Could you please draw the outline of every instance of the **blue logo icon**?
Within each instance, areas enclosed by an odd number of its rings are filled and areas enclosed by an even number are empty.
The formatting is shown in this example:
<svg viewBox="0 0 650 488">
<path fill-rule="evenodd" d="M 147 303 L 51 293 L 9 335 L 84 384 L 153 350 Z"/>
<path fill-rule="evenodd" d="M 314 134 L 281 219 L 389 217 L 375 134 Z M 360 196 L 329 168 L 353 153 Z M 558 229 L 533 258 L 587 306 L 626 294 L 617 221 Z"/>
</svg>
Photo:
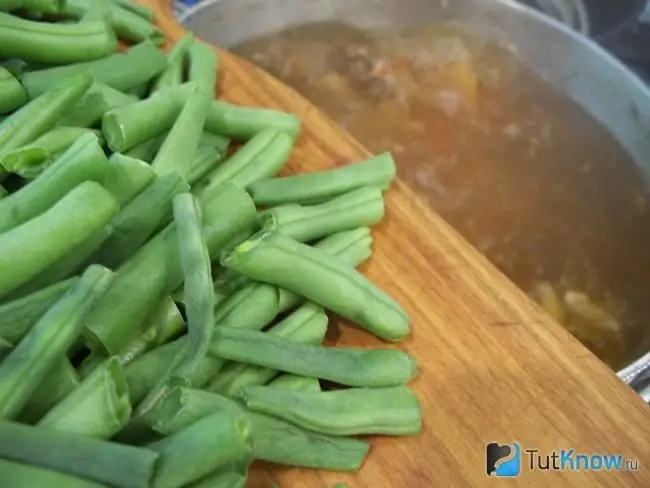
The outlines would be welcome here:
<svg viewBox="0 0 650 488">
<path fill-rule="evenodd" d="M 521 451 L 518 443 L 506 444 L 501 444 L 493 442 L 486 445 L 486 473 L 488 476 L 505 477 L 516 477 L 520 475 L 521 471 Z"/>
</svg>

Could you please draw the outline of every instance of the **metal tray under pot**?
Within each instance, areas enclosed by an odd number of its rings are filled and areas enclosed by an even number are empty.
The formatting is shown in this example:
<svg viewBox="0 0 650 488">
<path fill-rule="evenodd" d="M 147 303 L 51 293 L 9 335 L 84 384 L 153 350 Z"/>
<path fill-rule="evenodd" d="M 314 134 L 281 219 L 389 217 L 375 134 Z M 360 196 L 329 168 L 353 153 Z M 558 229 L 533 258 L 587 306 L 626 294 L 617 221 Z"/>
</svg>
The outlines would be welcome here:
<svg viewBox="0 0 650 488">
<path fill-rule="evenodd" d="M 180 14 L 182 24 L 207 41 L 226 49 L 252 39 L 281 32 L 287 28 L 328 21 L 342 22 L 360 29 L 411 27 L 434 22 L 453 22 L 499 44 L 511 46 L 524 63 L 556 89 L 570 98 L 601 123 L 615 138 L 641 170 L 647 181 L 650 174 L 650 90 L 639 78 L 595 43 L 536 11 L 510 0 L 439 0 L 346 0 L 208 0 Z M 650 358 L 650 353 L 619 372 L 619 377 L 632 386 L 650 403 L 649 379 Z"/>
</svg>

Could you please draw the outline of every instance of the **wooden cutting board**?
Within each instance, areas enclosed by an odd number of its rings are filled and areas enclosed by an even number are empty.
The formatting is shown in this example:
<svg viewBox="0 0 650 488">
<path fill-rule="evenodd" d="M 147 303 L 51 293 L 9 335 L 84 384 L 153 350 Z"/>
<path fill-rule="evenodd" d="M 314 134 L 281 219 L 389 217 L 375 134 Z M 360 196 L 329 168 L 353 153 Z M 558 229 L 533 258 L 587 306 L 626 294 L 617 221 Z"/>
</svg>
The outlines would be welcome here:
<svg viewBox="0 0 650 488">
<path fill-rule="evenodd" d="M 610 370 L 535 305 L 399 180 L 386 195 L 387 217 L 374 231 L 374 256 L 361 270 L 403 304 L 412 318 L 412 336 L 401 346 L 417 358 L 420 369 L 414 388 L 424 408 L 424 432 L 416 438 L 374 438 L 370 455 L 359 474 L 353 475 L 256 465 L 248 488 L 266 488 L 275 481 L 285 488 L 330 488 L 337 482 L 345 482 L 349 488 L 474 488 L 496 486 L 553 488 L 650 487 L 650 409 Z M 311 104 L 282 83 L 234 55 L 219 50 L 222 76 L 216 91 L 221 99 L 237 104 L 277 108 L 294 113 L 303 119 L 303 129 L 286 173 L 322 170 L 368 157 L 368 152 Z M 641 463 L 637 472 L 587 472 L 531 471 L 525 449 L 535 449 L 544 454 L 563 449 L 602 454 L 617 453 Z M 521 476 L 503 481 L 486 476 L 486 442 L 520 443 L 523 455 Z M 160 27 L 172 42 L 180 38 L 185 31 L 174 19 L 169 0 L 141 0 L 156 10 Z M 379 343 L 351 326 L 339 325 L 339 344 L 368 347 Z"/>
</svg>

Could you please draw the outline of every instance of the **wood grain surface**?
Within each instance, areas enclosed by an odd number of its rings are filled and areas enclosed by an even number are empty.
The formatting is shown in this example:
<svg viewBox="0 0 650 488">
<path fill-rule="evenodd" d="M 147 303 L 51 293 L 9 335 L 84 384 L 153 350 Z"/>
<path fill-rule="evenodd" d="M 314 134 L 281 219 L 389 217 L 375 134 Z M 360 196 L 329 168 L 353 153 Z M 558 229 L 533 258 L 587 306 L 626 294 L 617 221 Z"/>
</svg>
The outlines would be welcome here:
<svg viewBox="0 0 650 488">
<path fill-rule="evenodd" d="M 412 318 L 412 336 L 399 346 L 416 357 L 420 366 L 418 379 L 412 384 L 424 408 L 424 433 L 414 438 L 373 438 L 370 455 L 360 472 L 356 475 L 255 465 L 248 488 L 266 488 L 275 481 L 285 488 L 330 488 L 337 482 L 345 482 L 349 488 L 474 488 L 496 486 L 548 488 L 572 487 L 579 488 L 650 487 L 650 409 L 611 371 L 560 326 L 553 321 L 399 180 L 386 195 L 387 217 L 374 231 L 374 256 L 361 270 L 402 303 Z M 236 104 L 277 108 L 297 114 L 303 120 L 303 130 L 285 173 L 304 172 L 326 169 L 368 157 L 367 151 L 307 101 L 285 85 L 240 58 L 220 50 L 221 75 L 216 94 L 222 99 Z M 526 455 L 519 478 L 497 479 L 485 475 L 485 443 L 492 441 L 521 443 L 522 449 L 538 449 L 542 454 L 566 448 L 589 453 L 617 453 L 641 463 L 637 472 L 593 472 L 530 471 Z M 182 27 L 174 20 L 169 0 L 141 0 L 156 10 L 160 27 L 172 42 L 184 34 Z M 379 342 L 351 326 L 337 323 L 337 343 L 362 347 L 376 346 Z"/>
</svg>

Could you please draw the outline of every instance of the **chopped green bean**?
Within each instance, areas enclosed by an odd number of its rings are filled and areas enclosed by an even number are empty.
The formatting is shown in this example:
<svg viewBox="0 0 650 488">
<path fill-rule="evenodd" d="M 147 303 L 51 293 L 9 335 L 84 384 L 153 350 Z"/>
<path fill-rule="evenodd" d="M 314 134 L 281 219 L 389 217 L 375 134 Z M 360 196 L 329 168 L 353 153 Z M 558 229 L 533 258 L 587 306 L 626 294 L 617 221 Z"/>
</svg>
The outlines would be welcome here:
<svg viewBox="0 0 650 488">
<path fill-rule="evenodd" d="M 172 374 L 172 378 L 179 378 L 185 381 L 191 378 L 199 364 L 206 356 L 214 326 L 214 298 L 211 273 L 211 261 L 207 247 L 202 235 L 201 220 L 198 203 L 190 192 L 175 196 L 173 204 L 174 221 L 176 225 L 179 254 L 183 272 L 184 282 L 184 294 L 187 298 L 185 305 L 188 330 L 188 346 L 184 352 L 184 358 L 177 368 Z"/>
<path fill-rule="evenodd" d="M 409 332 L 409 319 L 407 314 L 394 299 L 371 283 L 367 278 L 335 257 L 322 250 L 302 244 L 290 238 L 274 233 L 262 232 L 253 236 L 230 252 L 223 254 L 221 264 L 253 279 L 279 286 L 302 296 L 359 324 L 380 338 L 393 341 L 403 339 Z"/>
<path fill-rule="evenodd" d="M 192 162 L 196 154 L 205 121 L 210 105 L 211 94 L 200 85 L 193 84 L 190 96 L 150 166 L 161 176 L 176 171 L 187 181 L 192 168 Z"/>
<path fill-rule="evenodd" d="M 93 257 L 94 261 L 111 268 L 119 266 L 133 256 L 140 247 L 147 242 L 152 235 L 171 220 L 173 196 L 188 191 L 189 187 L 177 173 L 172 173 L 155 179 L 148 187 L 118 213 L 111 223 L 114 231 Z"/>
<path fill-rule="evenodd" d="M 384 153 L 359 163 L 353 164 L 330 170 L 269 179 L 256 182 L 250 186 L 249 190 L 258 205 L 270 206 L 293 203 L 307 204 L 321 202 L 366 186 L 371 186 L 386 189 L 395 178 L 396 170 L 394 161 L 390 153 Z"/>
<path fill-rule="evenodd" d="M 187 485 L 187 488 L 245 488 L 247 480 L 247 470 L 241 472 L 232 468 L 224 468 L 205 477 L 191 484 Z"/>
<path fill-rule="evenodd" d="M 150 488 L 149 482 L 153 477 L 158 454 L 150 450 L 114 443 L 54 430 L 46 429 L 0 420 L 0 437 L 4 441 L 0 443 L 0 459 L 22 463 L 37 467 L 49 469 L 65 474 L 97 482 L 102 486 L 108 485 L 117 488 Z M 33 485 L 33 487 L 48 487 L 57 485 Z M 96 485 L 78 485 L 85 488 Z M 67 484 L 61 485 L 68 488 Z"/>
<path fill-rule="evenodd" d="M 381 190 L 375 187 L 362 187 L 317 205 L 304 205 L 289 204 L 273 208 L 262 213 L 263 229 L 270 231 L 275 231 L 301 242 L 306 242 L 325 237 L 334 233 L 365 226 L 369 227 L 380 222 L 384 215 L 384 202 Z"/>
<path fill-rule="evenodd" d="M 0 200 L 4 198 L 9 194 L 7 190 L 1 185 L 0 186 Z"/>
<path fill-rule="evenodd" d="M 174 292 L 184 280 L 176 243 L 176 227 L 172 224 L 155 236 L 128 261 L 118 269 L 115 282 L 88 319 L 85 335 L 93 350 L 110 354 L 119 354 L 121 348 L 135 336 L 141 333 L 143 324 L 163 298 Z M 204 236 L 211 256 L 217 255 L 225 247 L 252 229 L 255 221 L 255 209 L 252 201 L 245 191 L 233 186 L 226 186 L 201 200 L 203 210 Z"/>
<path fill-rule="evenodd" d="M 294 139 L 300 132 L 300 119 L 292 114 L 271 109 L 236 106 L 225 102 L 214 100 L 205 124 L 208 131 L 238 140 L 249 140 L 262 131 L 269 130 L 285 134 Z"/>
<path fill-rule="evenodd" d="M 268 386 L 279 388 L 299 391 L 318 392 L 322 391 L 320 383 L 318 379 L 309 377 L 296 375 L 286 373 L 279 376 L 268 384 Z"/>
<path fill-rule="evenodd" d="M 167 67 L 154 82 L 151 92 L 154 93 L 164 88 L 182 85 L 185 63 L 185 58 L 191 45 L 194 41 L 194 33 L 188 32 L 170 49 L 167 55 L 168 63 Z"/>
<path fill-rule="evenodd" d="M 249 423 L 243 413 L 237 414 L 232 411 L 224 410 L 212 414 L 203 418 L 186 428 L 165 439 L 161 444 L 154 447 L 160 454 L 156 472 L 151 484 L 152 488 L 178 488 L 197 480 L 233 462 L 242 462 L 250 459 L 251 451 L 251 436 Z"/>
<path fill-rule="evenodd" d="M 55 284 L 24 297 L 13 301 L 8 302 L 0 306 L 0 337 L 1 337 L 13 343 L 19 342 L 29 331 L 36 322 L 47 310 L 56 301 L 74 285 L 79 281 L 76 277 Z"/>
<path fill-rule="evenodd" d="M 163 132 L 163 133 L 147 140 L 132 147 L 132 148 L 125 152 L 126 155 L 146 162 L 151 163 L 162 145 L 167 136 L 167 132 Z"/>
<path fill-rule="evenodd" d="M 260 132 L 235 153 L 199 182 L 194 192 L 200 196 L 204 193 L 228 182 L 244 189 L 257 180 L 266 178 L 277 173 L 285 165 L 293 146 L 294 140 L 288 135 L 270 130 L 265 130 Z"/>
<path fill-rule="evenodd" d="M 3 272 L 0 276 L 0 296 L 5 295 L 32 279 L 105 226 L 117 212 L 118 208 L 114 198 L 97 183 L 87 181 L 74 189 L 48 210 L 27 222 L 0 235 L 0 268 Z M 87 205 L 92 201 L 92 206 Z"/>
<path fill-rule="evenodd" d="M 117 358 L 110 358 L 89 375 L 76 390 L 66 397 L 53 408 L 36 424 L 41 427 L 59 430 L 102 439 L 109 439 L 123 428 L 129 420 L 131 412 L 131 405 L 129 400 L 128 387 L 122 368 Z"/>
<path fill-rule="evenodd" d="M 0 468 L 5 486 L 13 488 L 33 488 L 37 487 L 60 488 L 106 488 L 106 486 L 95 482 L 31 465 L 0 459 Z"/>
<path fill-rule="evenodd" d="M 0 233 L 5 232 L 23 224 L 47 210 L 77 185 L 87 180 L 100 181 L 104 179 L 109 169 L 108 162 L 94 134 L 85 134 L 65 152 L 33 182 L 0 201 Z"/>
<path fill-rule="evenodd" d="M 269 330 L 266 334 L 277 337 L 299 344 L 318 345 L 322 344 L 327 330 L 328 318 L 322 308 L 311 303 L 307 303 Z M 207 389 L 228 396 L 234 396 L 243 386 L 258 385 L 265 385 L 281 372 L 272 368 L 266 368 L 243 363 L 232 362 L 225 365 L 219 374 L 212 380 Z"/>
<path fill-rule="evenodd" d="M 214 168 L 217 163 L 221 161 L 225 151 L 221 151 L 216 147 L 209 145 L 200 145 L 197 149 L 196 154 L 191 164 L 190 173 L 187 181 L 191 185 L 193 185 L 199 181 Z"/>
<path fill-rule="evenodd" d="M 230 143 L 230 139 L 219 135 L 204 131 L 201 136 L 199 146 L 205 146 L 210 147 L 216 149 L 224 158 L 228 151 Z"/>
<path fill-rule="evenodd" d="M 139 160 L 118 153 L 114 153 L 109 160 L 109 170 L 105 178 L 101 183 L 116 199 L 121 207 L 128 204 L 139 194 L 153 182 L 155 175 L 149 164 Z"/>
<path fill-rule="evenodd" d="M 202 42 L 194 41 L 189 50 L 189 81 L 203 84 L 210 94 L 214 95 L 215 86 L 217 81 L 218 63 L 218 58 L 214 48 Z"/>
<path fill-rule="evenodd" d="M 53 85 L 52 81 L 47 86 L 54 86 L 42 95 L 24 106 L 4 121 L 0 127 L 0 158 L 10 151 L 25 145 L 31 142 L 54 127 L 62 115 L 79 101 L 82 96 L 88 91 L 92 83 L 92 77 L 87 73 L 83 73 L 63 83 Z"/>
<path fill-rule="evenodd" d="M 103 137 L 100 131 L 77 127 L 68 127 L 58 126 L 26 145 L 3 154 L 0 164 L 9 172 L 17 174 L 27 179 L 33 179 L 40 175 L 48 167 L 63 153 L 67 150 L 86 133 L 91 133 L 97 138 L 98 144 L 103 145 Z"/>
<path fill-rule="evenodd" d="M 370 448 L 369 443 L 355 438 L 335 437 L 316 433 L 299 427 L 279 418 L 248 411 L 247 416 L 250 422 L 253 436 L 253 457 L 257 459 L 283 465 L 347 472 L 358 472 Z"/>
<path fill-rule="evenodd" d="M 279 313 L 279 296 L 277 288 L 274 286 L 256 282 L 251 282 L 217 304 L 215 311 L 215 322 L 221 326 L 225 326 L 256 330 L 260 330 L 272 322 Z"/>
<path fill-rule="evenodd" d="M 31 395 L 50 371 L 54 363 L 62 357 L 73 344 L 81 332 L 86 316 L 111 283 L 113 275 L 108 269 L 93 265 L 86 271 L 78 283 L 64 295 L 42 316 L 25 337 L 0 364 L 0 418 L 14 418 L 24 406 Z"/>
<path fill-rule="evenodd" d="M 301 343 L 288 340 L 282 336 L 255 331 L 222 327 L 216 327 L 210 347 L 210 355 L 219 358 L 301 375 L 323 379 L 349 386 L 364 387 L 383 387 L 396 386 L 408 382 L 416 374 L 416 362 L 409 354 L 393 349 L 357 349 L 315 346 L 310 342 Z"/>
<path fill-rule="evenodd" d="M 53 84 L 62 82 L 74 75 L 84 72 L 90 71 L 95 82 L 103 83 L 121 91 L 125 91 L 149 81 L 165 69 L 167 62 L 165 55 L 149 40 L 132 47 L 123 53 L 117 53 L 101 59 L 90 62 L 58 67 L 37 71 L 27 72 L 22 75 L 22 82 L 30 98 L 34 98 L 45 92 Z"/>
<path fill-rule="evenodd" d="M 91 127 L 101 120 L 101 117 L 107 112 L 116 108 L 131 104 L 136 102 L 137 98 L 126 94 L 102 83 L 95 82 L 88 91 L 67 114 L 64 114 L 57 125 L 61 126 L 82 127 Z"/>
<path fill-rule="evenodd" d="M 389 435 L 415 435 L 421 431 L 421 407 L 417 398 L 408 387 L 403 386 L 384 388 L 356 388 L 315 393 L 284 390 L 266 386 L 251 386 L 241 390 L 240 397 L 250 410 L 277 417 L 314 432 L 337 436 L 370 434 Z"/>
<path fill-rule="evenodd" d="M 144 5 L 134 2 L 130 0 L 111 0 L 116 4 L 123 8 L 135 13 L 150 22 L 153 22 L 155 18 L 155 15 L 152 9 Z"/>
<path fill-rule="evenodd" d="M 24 19 L 0 12 L 0 57 L 7 58 L 15 57 L 30 62 L 49 64 L 65 64 L 86 62 L 105 57 L 115 52 L 117 48 L 117 40 L 113 31 L 106 22 L 98 21 L 69 24 L 40 22 Z"/>
<path fill-rule="evenodd" d="M 199 390 L 181 387 L 174 387 L 166 393 L 147 415 L 147 419 L 153 430 L 164 435 L 171 435 L 185 428 L 208 415 L 220 411 L 230 411 L 237 415 L 244 413 L 242 407 L 235 401 L 220 395 Z"/>
<path fill-rule="evenodd" d="M 18 80 L 5 67 L 0 67 L 0 114 L 5 114 L 10 113 L 24 105 L 27 100 L 26 92 Z"/>
</svg>

